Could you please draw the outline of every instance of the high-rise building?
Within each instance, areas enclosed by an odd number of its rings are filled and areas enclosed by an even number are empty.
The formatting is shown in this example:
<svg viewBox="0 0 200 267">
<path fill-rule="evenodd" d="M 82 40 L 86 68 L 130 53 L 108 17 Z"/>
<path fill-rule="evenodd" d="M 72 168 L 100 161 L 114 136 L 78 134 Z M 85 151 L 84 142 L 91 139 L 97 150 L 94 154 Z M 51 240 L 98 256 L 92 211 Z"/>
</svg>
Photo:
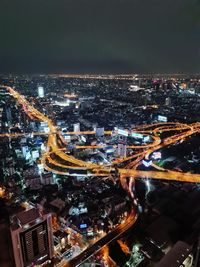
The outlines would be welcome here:
<svg viewBox="0 0 200 267">
<path fill-rule="evenodd" d="M 166 106 L 170 106 L 171 104 L 171 98 L 169 97 L 168 96 L 165 100 L 165 104 Z"/>
<path fill-rule="evenodd" d="M 100 127 L 96 128 L 96 136 L 99 137 L 104 136 L 104 128 L 103 127 L 99 128 Z"/>
<path fill-rule="evenodd" d="M 74 126 L 74 132 L 80 132 L 80 123 L 76 123 L 72 126 Z"/>
<path fill-rule="evenodd" d="M 51 214 L 41 214 L 37 208 L 33 208 L 26 211 L 21 212 L 16 215 L 12 218 L 11 230 L 11 234 L 15 263 L 16 267 L 26 267 L 31 266 L 35 264 L 40 264 L 53 257 L 53 238 L 51 220 Z"/>
<path fill-rule="evenodd" d="M 126 157 L 126 144 L 119 143 L 117 147 L 117 152 L 118 156 L 122 158 L 125 157 Z"/>
<path fill-rule="evenodd" d="M 42 86 L 38 86 L 38 97 L 42 97 L 40 98 L 44 97 L 44 88 Z"/>
<path fill-rule="evenodd" d="M 6 105 L 3 107 L 2 115 L 2 119 L 3 125 L 7 125 L 9 128 L 12 124 L 12 115 L 10 106 Z"/>
</svg>

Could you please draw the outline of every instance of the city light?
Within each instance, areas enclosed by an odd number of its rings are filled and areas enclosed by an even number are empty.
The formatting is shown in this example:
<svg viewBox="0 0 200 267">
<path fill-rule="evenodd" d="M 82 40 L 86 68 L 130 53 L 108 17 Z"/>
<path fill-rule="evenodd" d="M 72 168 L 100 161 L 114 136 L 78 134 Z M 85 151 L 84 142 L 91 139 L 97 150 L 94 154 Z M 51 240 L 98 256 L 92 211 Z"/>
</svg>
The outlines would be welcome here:
<svg viewBox="0 0 200 267">
<path fill-rule="evenodd" d="M 8 140 L 8 148 L 15 153 L 16 161 L 12 154 L 6 155 L 2 168 L 5 178 L 2 184 L 8 186 L 9 191 L 13 190 L 15 198 L 15 204 L 19 203 L 24 212 L 30 212 L 31 208 L 27 209 L 25 203 L 30 204 L 38 209 L 40 213 L 34 212 L 28 216 L 24 214 L 16 220 L 21 232 L 32 231 L 32 225 L 40 227 L 46 219 L 44 212 L 48 210 L 53 211 L 55 215 L 50 221 L 47 228 L 43 227 L 37 231 L 37 235 L 49 235 L 48 240 L 53 240 L 57 259 L 66 261 L 68 267 L 75 266 L 100 250 L 116 239 L 122 250 L 126 254 L 132 254 L 127 242 L 119 239 L 122 234 L 132 227 L 135 223 L 143 203 L 137 193 L 137 179 L 143 179 L 146 189 L 146 195 L 155 188 L 151 178 L 168 182 L 173 181 L 195 183 L 200 181 L 200 174 L 190 171 L 186 171 L 177 164 L 160 164 L 160 158 L 165 162 L 169 159 L 165 156 L 169 149 L 174 149 L 199 135 L 200 127 L 200 122 L 189 123 L 173 121 L 169 123 L 167 112 L 161 111 L 162 116 L 157 114 L 145 119 L 141 125 L 136 123 L 131 125 L 126 122 L 127 126 L 121 126 L 123 120 L 119 120 L 119 124 L 115 124 L 115 131 L 112 123 L 104 125 L 91 123 L 85 118 L 93 115 L 92 111 L 88 112 L 84 118 L 84 105 L 92 109 L 85 100 L 80 100 L 80 111 L 72 100 L 64 101 L 71 104 L 63 107 L 61 96 L 55 96 L 51 91 L 51 101 L 49 95 L 34 97 L 27 97 L 8 86 L 2 88 L 9 92 L 9 96 L 23 115 L 18 118 L 23 121 L 17 130 L 13 129 L 17 123 L 9 124 L 7 119 L 3 126 L 8 130 L 0 132 L 0 140 Z M 142 104 L 138 108 L 143 116 L 147 110 L 153 108 L 152 105 L 146 105 L 144 110 Z M 7 187 L 1 186 L 0 191 L 0 197 L 4 198 Z M 111 262 L 106 246 L 103 254 L 107 262 Z M 134 249 L 139 254 L 140 247 L 135 244 Z M 6 111 L 7 118 L 11 116 L 8 107 Z M 70 99 L 79 96 L 72 93 L 72 97 L 68 95 Z M 68 108 L 74 111 L 74 114 L 69 114 Z M 63 112 L 60 119 L 55 116 Z M 95 102 L 93 96 L 88 96 L 91 100 Z M 190 154 L 185 159 L 190 162 Z M 46 100 L 45 108 L 41 107 Z M 37 256 L 43 261 L 42 255 Z M 20 244 L 14 244 L 21 249 Z M 104 104 L 103 97 L 100 102 Z M 104 109 L 108 108 L 106 103 Z M 45 87 L 45 92 L 49 89 Z M 156 107 L 161 109 L 161 105 Z"/>
<path fill-rule="evenodd" d="M 142 163 L 145 167 L 150 167 L 152 164 L 152 160 L 149 161 L 143 160 Z"/>
<path fill-rule="evenodd" d="M 5 195 L 5 188 L 1 187 L 0 188 L 0 198 L 3 198 Z"/>
<path fill-rule="evenodd" d="M 152 158 L 156 160 L 159 159 L 163 158 L 162 157 L 161 152 L 155 152 L 152 154 Z"/>
</svg>

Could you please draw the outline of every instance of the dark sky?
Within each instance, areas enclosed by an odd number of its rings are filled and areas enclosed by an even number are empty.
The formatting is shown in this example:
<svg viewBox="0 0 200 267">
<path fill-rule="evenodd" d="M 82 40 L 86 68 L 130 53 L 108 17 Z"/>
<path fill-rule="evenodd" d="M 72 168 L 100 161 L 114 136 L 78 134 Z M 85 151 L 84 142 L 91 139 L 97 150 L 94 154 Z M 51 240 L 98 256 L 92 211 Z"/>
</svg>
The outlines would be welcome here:
<svg viewBox="0 0 200 267">
<path fill-rule="evenodd" d="M 200 72 L 200 0 L 0 0 L 0 72 L 19 73 L 93 73 L 173 73 Z"/>
</svg>

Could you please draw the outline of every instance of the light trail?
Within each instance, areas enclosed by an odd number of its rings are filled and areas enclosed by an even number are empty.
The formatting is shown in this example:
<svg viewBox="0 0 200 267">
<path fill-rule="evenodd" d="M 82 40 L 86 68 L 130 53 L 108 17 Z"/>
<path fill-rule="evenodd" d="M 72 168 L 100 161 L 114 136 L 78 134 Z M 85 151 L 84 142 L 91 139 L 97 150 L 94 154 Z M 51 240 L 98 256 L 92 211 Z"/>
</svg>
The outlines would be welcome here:
<svg viewBox="0 0 200 267">
<path fill-rule="evenodd" d="M 126 254 L 131 254 L 131 251 L 127 244 L 120 239 L 118 240 L 117 241 L 117 242 L 120 246 L 121 250 Z"/>
<path fill-rule="evenodd" d="M 200 174 L 186 173 L 179 172 L 173 171 L 146 171 L 134 170 L 128 169 L 130 170 L 124 169 L 118 169 L 118 170 L 120 174 L 121 175 L 125 177 L 134 177 L 140 179 L 140 178 L 145 179 L 153 179 L 164 180 L 173 181 L 186 182 L 190 182 L 195 183 L 200 182 Z"/>
</svg>

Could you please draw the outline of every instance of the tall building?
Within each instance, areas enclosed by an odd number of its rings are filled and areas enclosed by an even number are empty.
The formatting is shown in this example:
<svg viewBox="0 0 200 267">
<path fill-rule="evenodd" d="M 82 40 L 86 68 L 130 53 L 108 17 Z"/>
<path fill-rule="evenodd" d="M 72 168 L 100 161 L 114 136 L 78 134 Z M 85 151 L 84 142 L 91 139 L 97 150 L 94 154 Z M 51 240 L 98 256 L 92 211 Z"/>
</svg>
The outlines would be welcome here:
<svg viewBox="0 0 200 267">
<path fill-rule="evenodd" d="M 104 136 L 104 127 L 98 128 L 100 127 L 96 128 L 96 136 L 99 137 Z"/>
<path fill-rule="evenodd" d="M 80 132 L 80 123 L 76 123 L 72 126 L 74 126 L 74 132 Z"/>
<path fill-rule="evenodd" d="M 38 97 L 42 97 L 40 98 L 44 97 L 44 88 L 42 86 L 38 86 Z"/>
<path fill-rule="evenodd" d="M 53 238 L 51 220 L 51 215 L 49 214 L 42 215 L 37 208 L 33 208 L 26 211 L 21 212 L 16 215 L 12 219 L 11 230 L 11 234 L 15 263 L 16 267 L 26 267 L 31 266 L 35 264 L 40 264 L 53 257 Z"/>
<path fill-rule="evenodd" d="M 122 158 L 125 157 L 126 157 L 126 144 L 119 143 L 117 147 L 117 155 Z"/>
<path fill-rule="evenodd" d="M 2 121 L 3 125 L 7 125 L 9 128 L 12 124 L 12 115 L 10 106 L 6 105 L 4 105 L 2 113 Z"/>
<path fill-rule="evenodd" d="M 170 106 L 171 104 L 171 98 L 169 97 L 168 96 L 165 100 L 165 104 L 166 106 Z"/>
</svg>

